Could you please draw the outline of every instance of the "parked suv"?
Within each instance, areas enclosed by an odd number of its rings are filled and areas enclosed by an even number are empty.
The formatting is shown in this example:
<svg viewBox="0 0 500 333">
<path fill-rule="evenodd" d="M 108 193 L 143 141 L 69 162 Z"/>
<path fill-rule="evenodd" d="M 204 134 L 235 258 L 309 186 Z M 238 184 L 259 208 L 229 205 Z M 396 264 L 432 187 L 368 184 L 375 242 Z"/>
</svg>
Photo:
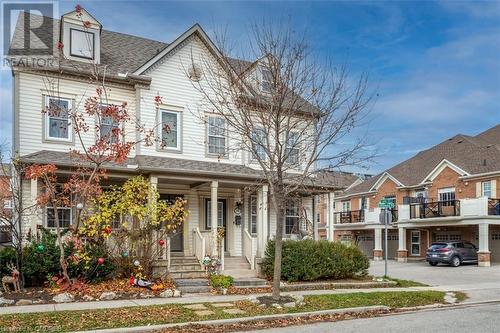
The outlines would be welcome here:
<svg viewBox="0 0 500 333">
<path fill-rule="evenodd" d="M 462 263 L 477 262 L 478 258 L 477 254 L 478 248 L 472 243 L 465 241 L 453 241 L 451 242 L 436 242 L 431 245 L 427 251 L 426 260 L 431 266 L 435 266 L 439 263 L 444 263 L 449 264 L 454 267 L 458 267 Z"/>
</svg>

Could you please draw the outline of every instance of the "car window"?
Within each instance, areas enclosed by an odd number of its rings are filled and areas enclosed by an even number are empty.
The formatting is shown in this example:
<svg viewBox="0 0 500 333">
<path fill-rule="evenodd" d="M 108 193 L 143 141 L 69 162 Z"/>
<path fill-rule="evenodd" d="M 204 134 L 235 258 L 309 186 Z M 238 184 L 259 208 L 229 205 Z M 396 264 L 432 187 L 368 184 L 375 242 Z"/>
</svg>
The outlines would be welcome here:
<svg viewBox="0 0 500 333">
<path fill-rule="evenodd" d="M 445 243 L 433 243 L 432 245 L 431 243 L 430 249 L 432 250 L 436 250 L 438 249 L 447 247 L 447 244 Z"/>
<path fill-rule="evenodd" d="M 464 243 L 464 247 L 470 249 L 475 248 L 475 246 L 473 244 L 469 243 Z"/>
<path fill-rule="evenodd" d="M 464 248 L 464 244 L 460 242 L 456 243 L 454 243 L 454 247 L 459 248 Z"/>
</svg>

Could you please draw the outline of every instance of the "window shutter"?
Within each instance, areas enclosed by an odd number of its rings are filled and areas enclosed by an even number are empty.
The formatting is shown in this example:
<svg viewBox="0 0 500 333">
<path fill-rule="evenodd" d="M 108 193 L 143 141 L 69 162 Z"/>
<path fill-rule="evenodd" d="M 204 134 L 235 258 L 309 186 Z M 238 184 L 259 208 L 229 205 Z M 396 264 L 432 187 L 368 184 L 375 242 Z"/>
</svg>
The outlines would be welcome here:
<svg viewBox="0 0 500 333">
<path fill-rule="evenodd" d="M 493 180 L 489 181 L 491 182 L 491 192 L 492 194 L 491 193 L 492 198 L 500 198 L 500 195 L 498 194 L 497 193 L 497 181 L 493 179 Z"/>
<path fill-rule="evenodd" d="M 482 183 L 483 182 L 479 181 L 477 182 L 476 183 L 476 197 L 478 198 L 482 196 Z"/>
</svg>

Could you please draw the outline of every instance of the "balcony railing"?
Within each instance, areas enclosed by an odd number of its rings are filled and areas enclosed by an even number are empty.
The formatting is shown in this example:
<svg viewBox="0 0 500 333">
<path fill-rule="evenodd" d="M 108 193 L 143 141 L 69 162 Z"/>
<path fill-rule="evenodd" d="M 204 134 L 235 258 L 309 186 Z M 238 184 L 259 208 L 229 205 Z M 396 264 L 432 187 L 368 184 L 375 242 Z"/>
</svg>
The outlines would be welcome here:
<svg viewBox="0 0 500 333">
<path fill-rule="evenodd" d="M 500 199 L 496 199 L 490 198 L 488 200 L 488 215 L 500 215 Z"/>
<path fill-rule="evenodd" d="M 410 219 L 421 218 L 430 218 L 452 216 L 460 216 L 460 200 L 446 200 L 444 201 L 434 201 L 426 202 L 422 203 L 410 204 Z"/>
<path fill-rule="evenodd" d="M 364 210 L 354 210 L 356 211 L 352 211 L 340 212 L 334 213 L 334 223 L 359 223 L 364 222 Z"/>
</svg>

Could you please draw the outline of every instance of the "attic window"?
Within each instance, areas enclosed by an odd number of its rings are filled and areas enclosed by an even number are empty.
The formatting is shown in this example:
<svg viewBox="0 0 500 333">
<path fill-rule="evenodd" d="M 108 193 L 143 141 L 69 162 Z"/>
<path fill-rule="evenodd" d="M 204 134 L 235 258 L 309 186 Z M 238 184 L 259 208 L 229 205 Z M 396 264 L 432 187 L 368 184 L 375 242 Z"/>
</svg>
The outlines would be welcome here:
<svg viewBox="0 0 500 333">
<path fill-rule="evenodd" d="M 95 34 L 92 32 L 85 31 L 73 28 L 70 28 L 70 55 L 76 57 L 87 59 L 94 59 Z"/>
<path fill-rule="evenodd" d="M 262 92 L 269 93 L 271 92 L 272 77 L 271 73 L 269 69 L 263 66 L 261 68 L 261 88 Z"/>
</svg>

